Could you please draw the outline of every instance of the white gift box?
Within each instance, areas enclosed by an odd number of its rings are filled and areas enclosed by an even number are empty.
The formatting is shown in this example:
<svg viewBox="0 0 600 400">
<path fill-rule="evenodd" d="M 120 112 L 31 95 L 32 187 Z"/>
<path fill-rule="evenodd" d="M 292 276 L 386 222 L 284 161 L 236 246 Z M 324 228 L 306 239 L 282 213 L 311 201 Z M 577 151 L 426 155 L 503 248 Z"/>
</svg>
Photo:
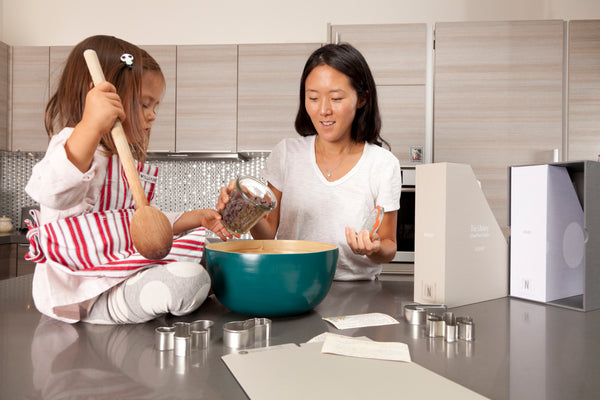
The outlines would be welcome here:
<svg viewBox="0 0 600 400">
<path fill-rule="evenodd" d="M 536 165 L 514 166 L 509 168 L 510 203 L 509 216 L 511 228 L 510 251 L 510 295 L 517 297 L 585 311 L 600 309 L 600 231 L 600 163 L 593 161 L 575 161 L 570 162 Z"/>
<path fill-rule="evenodd" d="M 491 210 L 471 167 L 465 164 L 443 163 L 435 163 L 416 166 L 415 234 L 414 301 L 420 303 L 438 303 L 453 307 L 508 296 L 508 246 L 507 241 Z"/>
<path fill-rule="evenodd" d="M 584 246 L 583 210 L 566 167 L 553 165 L 513 166 L 510 172 L 510 217 L 511 235 L 510 266 L 510 292 L 512 296 L 544 302 L 556 300 L 583 294 L 584 275 L 583 270 Z"/>
</svg>

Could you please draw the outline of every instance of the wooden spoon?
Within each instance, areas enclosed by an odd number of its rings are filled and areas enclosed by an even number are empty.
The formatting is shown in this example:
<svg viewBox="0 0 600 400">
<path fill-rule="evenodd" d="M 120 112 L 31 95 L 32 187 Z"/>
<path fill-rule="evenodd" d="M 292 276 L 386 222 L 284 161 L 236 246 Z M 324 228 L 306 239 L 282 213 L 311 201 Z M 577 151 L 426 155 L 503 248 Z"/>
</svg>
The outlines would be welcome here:
<svg viewBox="0 0 600 400">
<path fill-rule="evenodd" d="M 138 174 L 121 121 L 117 119 L 111 131 L 112 136 L 134 199 L 136 210 L 131 220 L 130 233 L 135 248 L 141 255 L 148 259 L 162 259 L 169 253 L 173 242 L 173 231 L 169 220 L 163 213 L 149 205 Z M 96 53 L 93 49 L 84 50 L 84 57 L 95 86 L 106 80 Z"/>
</svg>

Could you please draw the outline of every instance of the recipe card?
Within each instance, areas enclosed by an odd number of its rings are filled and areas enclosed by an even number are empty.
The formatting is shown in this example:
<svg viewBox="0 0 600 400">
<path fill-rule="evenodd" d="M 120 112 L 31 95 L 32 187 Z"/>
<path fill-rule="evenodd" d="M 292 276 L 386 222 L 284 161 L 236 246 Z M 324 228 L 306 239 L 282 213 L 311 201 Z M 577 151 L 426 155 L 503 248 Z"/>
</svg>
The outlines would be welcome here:
<svg viewBox="0 0 600 400">
<path fill-rule="evenodd" d="M 364 327 L 396 324 L 400 323 L 397 320 L 390 316 L 382 313 L 369 313 L 365 314 L 361 314 L 345 316 L 329 317 L 323 317 L 322 319 L 332 324 L 338 329 L 342 329 L 359 328 Z"/>
<path fill-rule="evenodd" d="M 395 342 L 380 342 L 336 335 L 330 335 L 325 338 L 321 352 L 326 353 L 353 357 L 406 362 L 411 362 L 410 352 L 408 347 L 405 343 Z"/>
</svg>

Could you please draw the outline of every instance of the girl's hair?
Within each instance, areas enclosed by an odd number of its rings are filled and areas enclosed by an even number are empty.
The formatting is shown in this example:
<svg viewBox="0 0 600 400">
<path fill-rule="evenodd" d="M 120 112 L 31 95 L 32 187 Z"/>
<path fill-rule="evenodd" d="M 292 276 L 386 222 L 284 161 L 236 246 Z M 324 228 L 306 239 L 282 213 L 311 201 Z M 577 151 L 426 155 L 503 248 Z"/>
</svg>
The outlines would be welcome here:
<svg viewBox="0 0 600 400">
<path fill-rule="evenodd" d="M 316 66 L 327 65 L 347 76 L 352 86 L 357 93 L 359 100 L 365 99 L 365 105 L 357 110 L 352 126 L 351 133 L 352 140 L 360 142 L 364 141 L 381 146 L 383 143 L 389 148 L 389 144 L 380 136 L 381 122 L 378 105 L 376 87 L 371 71 L 366 61 L 360 52 L 348 43 L 341 44 L 328 44 L 314 51 L 306 62 L 301 78 L 299 107 L 295 122 L 296 131 L 303 136 L 317 135 L 317 132 L 306 110 L 305 103 L 305 83 L 308 76 Z"/>
<path fill-rule="evenodd" d="M 143 130 L 141 106 L 142 75 L 144 70 L 159 72 L 163 76 L 159 65 L 148 53 L 137 46 L 118 38 L 110 36 L 96 35 L 85 39 L 75 46 L 68 57 L 56 91 L 47 104 L 45 115 L 45 128 L 50 137 L 65 127 L 75 127 L 82 119 L 86 96 L 93 84 L 83 54 L 86 49 L 92 49 L 96 51 L 106 80 L 112 83 L 115 87 L 124 107 L 127 117 L 123 124 L 134 158 L 144 162 L 149 139 Z M 102 138 L 100 143 L 108 155 L 116 154 L 116 148 L 110 133 L 106 133 Z M 133 56 L 133 64 L 129 66 L 121 60 L 121 56 L 126 53 Z"/>
</svg>

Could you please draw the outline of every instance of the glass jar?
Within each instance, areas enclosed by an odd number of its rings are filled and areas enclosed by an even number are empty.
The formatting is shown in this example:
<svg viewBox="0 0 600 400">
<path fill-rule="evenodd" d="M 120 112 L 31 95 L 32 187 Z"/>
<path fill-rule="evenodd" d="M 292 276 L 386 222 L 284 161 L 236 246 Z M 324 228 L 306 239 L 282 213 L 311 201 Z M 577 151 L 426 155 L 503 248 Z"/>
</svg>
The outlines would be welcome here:
<svg viewBox="0 0 600 400">
<path fill-rule="evenodd" d="M 268 213 L 277 207 L 277 201 L 273 193 L 268 186 L 256 178 L 243 175 L 236 178 L 236 185 L 230 195 L 230 200 L 225 207 L 220 213 L 222 217 L 222 222 L 228 231 L 235 235 L 241 235 L 246 233 L 262 218 Z"/>
</svg>

